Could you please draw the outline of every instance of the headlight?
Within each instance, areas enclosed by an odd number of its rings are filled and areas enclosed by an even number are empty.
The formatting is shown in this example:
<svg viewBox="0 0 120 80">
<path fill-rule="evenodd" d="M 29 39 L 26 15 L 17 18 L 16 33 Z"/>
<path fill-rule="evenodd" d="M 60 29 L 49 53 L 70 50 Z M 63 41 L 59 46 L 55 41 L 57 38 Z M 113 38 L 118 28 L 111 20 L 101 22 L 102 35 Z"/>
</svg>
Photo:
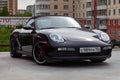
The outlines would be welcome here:
<svg viewBox="0 0 120 80">
<path fill-rule="evenodd" d="M 100 38 L 102 40 L 106 42 L 109 42 L 110 40 L 110 36 L 109 38 L 108 34 L 104 33 L 101 33 Z"/>
<path fill-rule="evenodd" d="M 50 34 L 51 41 L 52 40 L 56 42 L 64 42 L 64 39 L 62 38 L 63 37 L 57 34 Z"/>
<path fill-rule="evenodd" d="M 104 32 L 99 30 L 94 29 L 93 31 L 99 36 L 100 40 L 101 40 L 108 43 L 110 42 L 110 38 L 107 33 Z"/>
</svg>

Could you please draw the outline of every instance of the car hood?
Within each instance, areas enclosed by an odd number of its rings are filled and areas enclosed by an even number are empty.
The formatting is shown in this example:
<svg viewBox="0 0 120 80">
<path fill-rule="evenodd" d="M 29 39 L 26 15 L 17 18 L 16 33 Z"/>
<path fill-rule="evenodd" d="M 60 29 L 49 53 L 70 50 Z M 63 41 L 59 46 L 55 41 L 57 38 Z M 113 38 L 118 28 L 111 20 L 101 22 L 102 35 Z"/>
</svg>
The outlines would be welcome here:
<svg viewBox="0 0 120 80">
<path fill-rule="evenodd" d="M 73 41 L 95 41 L 99 40 L 98 37 L 98 35 L 92 31 L 84 29 L 70 28 L 61 28 L 59 29 L 47 29 L 41 30 L 38 32 L 45 34 L 47 33 L 48 37 L 50 34 L 57 34 L 61 36 L 66 40 Z"/>
</svg>

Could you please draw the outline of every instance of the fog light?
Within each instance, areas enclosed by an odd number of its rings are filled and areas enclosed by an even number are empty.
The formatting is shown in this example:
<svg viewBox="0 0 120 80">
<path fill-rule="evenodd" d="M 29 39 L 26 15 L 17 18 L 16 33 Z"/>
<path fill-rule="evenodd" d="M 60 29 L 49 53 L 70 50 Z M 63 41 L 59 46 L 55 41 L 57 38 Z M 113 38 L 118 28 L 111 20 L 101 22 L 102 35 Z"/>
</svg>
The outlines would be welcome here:
<svg viewBox="0 0 120 80">
<path fill-rule="evenodd" d="M 103 47 L 103 51 L 104 50 L 112 49 L 112 47 Z"/>
<path fill-rule="evenodd" d="M 73 48 L 59 48 L 56 50 L 61 51 L 75 51 L 75 49 Z"/>
</svg>

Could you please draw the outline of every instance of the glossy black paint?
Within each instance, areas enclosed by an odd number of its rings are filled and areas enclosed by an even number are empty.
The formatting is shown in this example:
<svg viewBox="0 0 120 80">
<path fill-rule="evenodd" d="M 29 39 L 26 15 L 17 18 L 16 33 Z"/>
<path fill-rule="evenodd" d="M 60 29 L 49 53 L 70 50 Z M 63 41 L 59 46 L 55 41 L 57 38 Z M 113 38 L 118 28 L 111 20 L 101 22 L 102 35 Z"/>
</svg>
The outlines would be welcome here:
<svg viewBox="0 0 120 80">
<path fill-rule="evenodd" d="M 105 59 L 111 57 L 111 53 L 112 49 L 104 50 L 103 49 L 101 53 L 82 54 L 79 53 L 79 48 L 82 47 L 102 47 L 100 48 L 106 47 L 110 47 L 112 46 L 111 43 L 107 43 L 102 41 L 98 38 L 98 36 L 95 32 L 88 30 L 84 28 L 59 28 L 43 29 L 38 30 L 36 26 L 35 21 L 38 17 L 32 17 L 28 22 L 28 24 L 30 20 L 34 20 L 33 21 L 30 26 L 26 24 L 25 28 L 21 29 L 15 29 L 11 35 L 11 39 L 13 37 L 15 37 L 18 39 L 19 47 L 18 53 L 19 51 L 20 53 L 32 56 L 32 50 L 34 46 L 35 43 L 38 42 L 40 43 L 40 47 L 41 45 L 44 49 L 46 53 L 45 55 L 46 55 L 47 60 L 63 60 L 80 59 L 94 59 L 98 58 L 103 59 L 103 58 Z M 64 38 L 65 42 L 61 43 L 55 42 L 52 40 L 51 40 L 49 36 L 52 33 L 58 34 Z M 68 48 L 75 48 L 76 51 L 72 52 L 60 52 L 56 50 L 59 48 L 65 48 L 63 47 Z M 53 15 L 52 17 L 54 17 Z M 58 17 L 60 17 L 59 15 Z"/>
</svg>

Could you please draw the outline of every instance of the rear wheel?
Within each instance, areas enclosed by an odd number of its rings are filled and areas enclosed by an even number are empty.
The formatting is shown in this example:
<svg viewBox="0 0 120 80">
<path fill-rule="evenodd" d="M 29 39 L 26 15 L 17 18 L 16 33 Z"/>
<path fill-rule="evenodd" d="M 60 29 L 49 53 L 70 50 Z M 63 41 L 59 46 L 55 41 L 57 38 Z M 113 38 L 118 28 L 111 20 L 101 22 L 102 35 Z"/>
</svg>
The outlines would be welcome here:
<svg viewBox="0 0 120 80">
<path fill-rule="evenodd" d="M 101 63 L 105 61 L 107 59 L 91 59 L 92 62 L 97 63 Z"/>
<path fill-rule="evenodd" d="M 45 57 L 45 51 L 44 50 L 40 45 L 38 41 L 37 44 L 36 42 L 33 48 L 33 57 L 36 63 L 40 65 L 48 63 L 47 62 L 47 61 Z"/>
<path fill-rule="evenodd" d="M 18 53 L 17 54 L 18 46 L 16 39 L 13 37 L 10 39 L 10 56 L 14 58 L 18 58 L 22 57 L 22 54 Z"/>
</svg>

